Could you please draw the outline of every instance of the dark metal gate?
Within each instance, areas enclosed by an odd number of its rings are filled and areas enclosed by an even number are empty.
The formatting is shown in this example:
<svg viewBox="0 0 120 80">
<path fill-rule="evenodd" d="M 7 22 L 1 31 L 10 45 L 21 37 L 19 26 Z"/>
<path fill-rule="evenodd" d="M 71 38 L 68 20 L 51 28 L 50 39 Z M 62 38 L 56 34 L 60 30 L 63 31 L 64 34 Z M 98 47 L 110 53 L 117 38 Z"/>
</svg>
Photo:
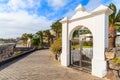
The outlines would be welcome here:
<svg viewBox="0 0 120 80">
<path fill-rule="evenodd" d="M 71 66 L 77 69 L 90 73 L 91 71 L 91 65 L 92 67 L 91 62 L 92 58 L 92 54 L 93 53 L 89 54 L 89 50 L 92 50 L 90 49 L 87 50 L 86 48 L 84 51 L 84 48 L 83 50 L 81 46 L 82 42 L 80 45 L 80 49 L 76 50 L 72 50 L 72 46 L 71 45 L 72 45 L 72 41 L 70 41 L 70 61 Z"/>
</svg>

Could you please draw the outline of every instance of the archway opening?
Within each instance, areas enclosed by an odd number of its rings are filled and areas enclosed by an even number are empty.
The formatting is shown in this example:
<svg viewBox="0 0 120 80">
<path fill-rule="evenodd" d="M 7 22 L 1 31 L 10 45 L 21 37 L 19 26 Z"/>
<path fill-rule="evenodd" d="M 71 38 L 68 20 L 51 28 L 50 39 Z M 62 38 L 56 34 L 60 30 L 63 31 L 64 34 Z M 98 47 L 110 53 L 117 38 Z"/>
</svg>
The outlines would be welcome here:
<svg viewBox="0 0 120 80">
<path fill-rule="evenodd" d="M 93 57 L 93 37 L 91 31 L 86 27 L 80 26 L 76 26 L 78 27 L 74 27 L 76 28 L 72 30 L 70 34 L 71 38 L 70 36 L 70 65 L 73 67 L 75 67 L 79 69 L 84 71 L 92 73 L 91 72 L 92 68 L 92 64 L 91 61 Z"/>
</svg>

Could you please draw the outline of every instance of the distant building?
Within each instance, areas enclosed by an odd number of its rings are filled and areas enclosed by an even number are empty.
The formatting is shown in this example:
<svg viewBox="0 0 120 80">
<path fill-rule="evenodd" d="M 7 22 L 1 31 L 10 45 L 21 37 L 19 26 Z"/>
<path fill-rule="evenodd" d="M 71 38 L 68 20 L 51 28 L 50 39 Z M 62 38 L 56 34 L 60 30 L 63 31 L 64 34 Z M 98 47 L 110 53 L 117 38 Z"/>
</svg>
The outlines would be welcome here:
<svg viewBox="0 0 120 80">
<path fill-rule="evenodd" d="M 91 41 L 92 39 L 92 34 L 83 34 L 79 36 L 84 38 L 84 41 Z"/>
<path fill-rule="evenodd" d="M 93 37 L 92 39 L 92 34 L 81 34 L 83 35 L 79 35 L 79 37 L 75 37 L 74 39 L 78 39 L 82 37 L 84 41 L 92 41 Z"/>
<path fill-rule="evenodd" d="M 52 35 L 56 36 L 55 32 L 51 29 L 50 30 L 51 35 Z"/>
</svg>

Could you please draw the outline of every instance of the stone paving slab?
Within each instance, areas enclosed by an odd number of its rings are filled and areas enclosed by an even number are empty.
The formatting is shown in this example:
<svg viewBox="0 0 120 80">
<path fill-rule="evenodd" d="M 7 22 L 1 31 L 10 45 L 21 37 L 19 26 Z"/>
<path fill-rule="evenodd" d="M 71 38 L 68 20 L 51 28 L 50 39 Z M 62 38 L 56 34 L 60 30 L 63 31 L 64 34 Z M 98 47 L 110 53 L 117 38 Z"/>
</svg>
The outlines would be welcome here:
<svg viewBox="0 0 120 80">
<path fill-rule="evenodd" d="M 65 67 L 61 65 L 60 64 L 60 63 L 54 60 L 53 59 L 50 54 L 52 53 L 48 50 L 38 50 L 40 51 L 36 51 L 32 53 L 27 56 L 23 57 L 19 59 L 4 65 L 0 67 L 0 80 L 104 80 L 93 76 L 90 74 L 83 72 L 75 70 L 71 68 Z"/>
</svg>

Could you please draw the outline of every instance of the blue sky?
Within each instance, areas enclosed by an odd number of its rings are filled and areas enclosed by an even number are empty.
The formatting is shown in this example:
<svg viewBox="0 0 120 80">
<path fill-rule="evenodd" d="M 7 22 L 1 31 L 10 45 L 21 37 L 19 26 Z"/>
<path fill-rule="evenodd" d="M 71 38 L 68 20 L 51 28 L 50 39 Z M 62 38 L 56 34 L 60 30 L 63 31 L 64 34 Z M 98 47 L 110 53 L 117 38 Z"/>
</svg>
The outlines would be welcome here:
<svg viewBox="0 0 120 80">
<path fill-rule="evenodd" d="M 74 13 L 75 15 L 75 8 L 80 4 L 81 4 L 87 9 L 85 10 L 89 12 L 95 9 L 97 7 L 102 4 L 107 6 L 111 3 L 114 3 L 117 7 L 117 9 L 120 9 L 120 1 L 118 0 L 0 0 L 0 38 L 12 38 L 19 37 L 24 33 L 35 33 L 40 30 L 50 29 L 50 25 L 57 20 L 62 18 L 66 16 L 71 17 Z"/>
</svg>

